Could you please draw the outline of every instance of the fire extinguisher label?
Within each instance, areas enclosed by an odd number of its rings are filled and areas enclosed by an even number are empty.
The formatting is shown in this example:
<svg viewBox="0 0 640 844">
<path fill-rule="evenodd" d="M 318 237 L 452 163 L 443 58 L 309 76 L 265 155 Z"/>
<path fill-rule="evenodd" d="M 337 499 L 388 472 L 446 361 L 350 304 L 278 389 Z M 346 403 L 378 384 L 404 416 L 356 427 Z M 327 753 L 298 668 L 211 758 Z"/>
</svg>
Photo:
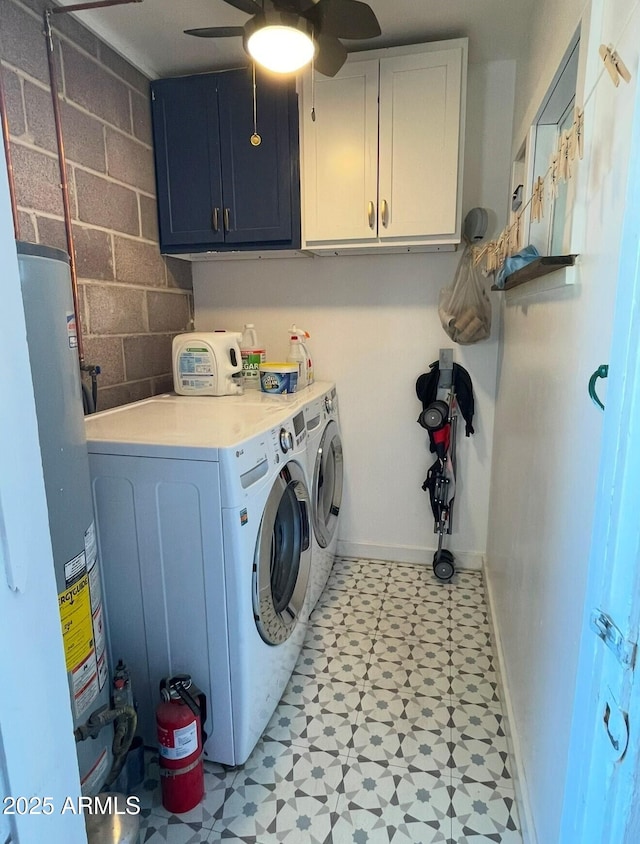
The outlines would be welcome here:
<svg viewBox="0 0 640 844">
<path fill-rule="evenodd" d="M 166 759 L 175 760 L 186 758 L 196 751 L 198 747 L 197 723 L 195 721 L 184 727 L 173 730 L 169 730 L 162 727 L 158 727 L 159 754 Z"/>
</svg>

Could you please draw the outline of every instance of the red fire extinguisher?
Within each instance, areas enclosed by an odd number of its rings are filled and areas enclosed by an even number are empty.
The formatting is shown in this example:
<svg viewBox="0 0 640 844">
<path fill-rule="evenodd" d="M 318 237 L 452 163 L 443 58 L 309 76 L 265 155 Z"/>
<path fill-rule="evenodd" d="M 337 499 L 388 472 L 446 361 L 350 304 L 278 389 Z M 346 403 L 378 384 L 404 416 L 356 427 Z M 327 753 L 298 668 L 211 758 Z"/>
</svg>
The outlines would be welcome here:
<svg viewBox="0 0 640 844">
<path fill-rule="evenodd" d="M 204 773 L 202 755 L 203 745 L 207 737 L 202 728 L 206 718 L 206 696 L 193 684 L 190 675 L 177 675 L 160 681 L 161 702 L 157 705 L 156 716 L 162 801 L 164 809 L 172 813 L 184 813 L 195 807 L 204 796 Z"/>
</svg>

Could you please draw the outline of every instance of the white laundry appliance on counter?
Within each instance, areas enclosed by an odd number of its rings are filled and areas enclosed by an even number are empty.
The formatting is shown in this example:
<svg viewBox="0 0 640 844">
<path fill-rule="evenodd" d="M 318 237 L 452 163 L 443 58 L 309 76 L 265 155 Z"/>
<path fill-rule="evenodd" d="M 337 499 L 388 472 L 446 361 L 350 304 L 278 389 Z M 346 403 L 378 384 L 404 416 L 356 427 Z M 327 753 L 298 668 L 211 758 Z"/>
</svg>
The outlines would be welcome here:
<svg viewBox="0 0 640 844">
<path fill-rule="evenodd" d="M 146 744 L 156 745 L 154 712 L 161 678 L 187 672 L 208 697 L 206 759 L 230 765 L 243 764 L 258 741 L 288 682 L 304 639 L 306 620 L 301 615 L 307 591 L 311 559 L 311 509 L 305 471 L 306 430 L 302 408 L 284 402 L 241 402 L 241 397 L 185 397 L 165 395 L 87 417 L 86 426 L 98 537 L 103 561 L 111 659 L 125 658 L 130 667 L 139 710 L 140 731 Z"/>
<path fill-rule="evenodd" d="M 334 562 L 338 538 L 338 529 L 343 490 L 343 472 L 344 466 L 337 393 L 335 385 L 329 382 L 317 382 L 300 394 L 299 401 L 305 400 L 303 407 L 307 437 L 307 475 L 310 492 L 313 530 L 313 545 L 311 571 L 307 601 L 307 613 L 312 612 L 326 584 Z"/>
</svg>

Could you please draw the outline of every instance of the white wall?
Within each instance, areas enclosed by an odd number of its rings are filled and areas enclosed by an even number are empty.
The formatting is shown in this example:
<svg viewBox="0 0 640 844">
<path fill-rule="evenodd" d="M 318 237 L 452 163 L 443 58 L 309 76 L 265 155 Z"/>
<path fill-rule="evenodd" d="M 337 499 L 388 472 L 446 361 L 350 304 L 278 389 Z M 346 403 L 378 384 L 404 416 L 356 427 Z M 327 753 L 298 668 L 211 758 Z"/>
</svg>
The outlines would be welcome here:
<svg viewBox="0 0 640 844">
<path fill-rule="evenodd" d="M 420 488 L 433 457 L 429 454 L 426 434 L 416 422 L 421 406 L 415 395 L 415 380 L 438 355 L 439 347 L 455 347 L 454 359 L 470 371 L 476 397 L 475 437 L 459 440 L 457 526 L 450 547 L 461 554 L 460 563 L 478 563 L 485 550 L 497 355 L 497 326 L 490 340 L 470 347 L 455 346 L 441 328 L 437 313 L 438 290 L 452 280 L 460 254 L 441 253 L 194 263 L 195 328 L 241 329 L 244 322 L 254 322 L 270 360 L 285 359 L 288 346 L 287 328 L 293 322 L 309 331 L 317 378 L 337 381 L 345 454 L 346 489 L 340 535 L 344 548 L 386 559 L 430 562 L 435 543 L 427 494 Z M 463 210 L 482 205 L 492 210 L 496 229 L 504 225 L 508 195 L 511 106 L 515 67 L 510 61 L 469 67 L 469 78 Z"/>
<path fill-rule="evenodd" d="M 0 676 L 3 682 L 0 707 L 0 798 L 8 795 L 50 797 L 55 811 L 51 814 L 16 815 L 12 819 L 19 844 L 83 844 L 86 840 L 83 815 L 60 814 L 66 796 L 78 797 L 80 786 L 57 598 L 26 335 L 3 149 L 0 153 L 0 254 L 2 258 L 3 293 L 0 314 L 0 366 L 2 389 L 7 400 L 0 416 L 0 655 Z M 5 842 L 7 817 L 0 819 L 1 840 Z"/>
<path fill-rule="evenodd" d="M 602 427 L 602 414 L 588 398 L 587 385 L 592 371 L 608 361 L 635 81 L 616 90 L 605 73 L 585 107 L 586 155 L 576 174 L 577 205 L 571 250 L 581 254 L 575 286 L 518 299 L 507 294 L 504 309 L 504 339 L 499 370 L 487 563 L 487 580 L 504 659 L 503 672 L 510 701 L 511 726 L 518 743 L 523 790 L 540 844 L 558 841 L 569 742 Z M 557 4 L 544 1 L 538 8 L 527 77 L 520 80 L 523 90 L 538 93 L 552 76 L 579 22 L 577 4 Z M 592 36 L 581 40 L 587 56 L 587 89 L 578 93 L 578 103 L 584 102 L 601 67 L 597 52 L 600 42 L 619 44 L 620 54 L 637 75 L 639 25 L 620 41 L 620 31 L 633 2 L 605 2 L 605 15 L 592 13 Z M 550 48 L 545 65 L 540 40 L 548 30 Z M 539 103 L 522 105 L 521 111 L 534 114 Z M 606 402 L 606 384 L 598 387 Z M 567 6 L 575 7 L 573 16 L 567 14 Z"/>
</svg>

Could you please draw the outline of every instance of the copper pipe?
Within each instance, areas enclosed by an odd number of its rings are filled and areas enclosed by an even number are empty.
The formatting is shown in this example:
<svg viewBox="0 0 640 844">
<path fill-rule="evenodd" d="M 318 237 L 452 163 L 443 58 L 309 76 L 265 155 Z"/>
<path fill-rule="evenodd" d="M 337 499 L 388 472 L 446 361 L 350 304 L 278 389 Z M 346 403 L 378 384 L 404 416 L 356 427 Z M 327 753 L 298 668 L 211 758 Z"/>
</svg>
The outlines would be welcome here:
<svg viewBox="0 0 640 844">
<path fill-rule="evenodd" d="M 12 156 L 10 142 L 10 137 L 2 68 L 1 62 L 0 65 L 0 119 L 2 126 L 2 130 L 6 160 L 10 200 L 16 241 L 20 239 L 20 230 L 15 188 L 15 180 L 12 161 Z"/>
<path fill-rule="evenodd" d="M 61 121 L 61 117 L 52 34 L 50 22 L 51 9 L 46 9 L 44 13 L 44 33 L 46 42 L 51 94 L 61 182 L 61 188 L 67 247 L 69 258 L 73 304 L 76 320 L 79 364 L 82 371 L 85 363 L 84 346 L 80 316 L 77 273 L 69 196 L 68 178 Z"/>
<path fill-rule="evenodd" d="M 53 14 L 67 13 L 112 6 L 143 2 L 143 0 L 94 0 L 93 2 L 89 2 L 72 5 L 53 7 L 48 10 Z"/>
</svg>

